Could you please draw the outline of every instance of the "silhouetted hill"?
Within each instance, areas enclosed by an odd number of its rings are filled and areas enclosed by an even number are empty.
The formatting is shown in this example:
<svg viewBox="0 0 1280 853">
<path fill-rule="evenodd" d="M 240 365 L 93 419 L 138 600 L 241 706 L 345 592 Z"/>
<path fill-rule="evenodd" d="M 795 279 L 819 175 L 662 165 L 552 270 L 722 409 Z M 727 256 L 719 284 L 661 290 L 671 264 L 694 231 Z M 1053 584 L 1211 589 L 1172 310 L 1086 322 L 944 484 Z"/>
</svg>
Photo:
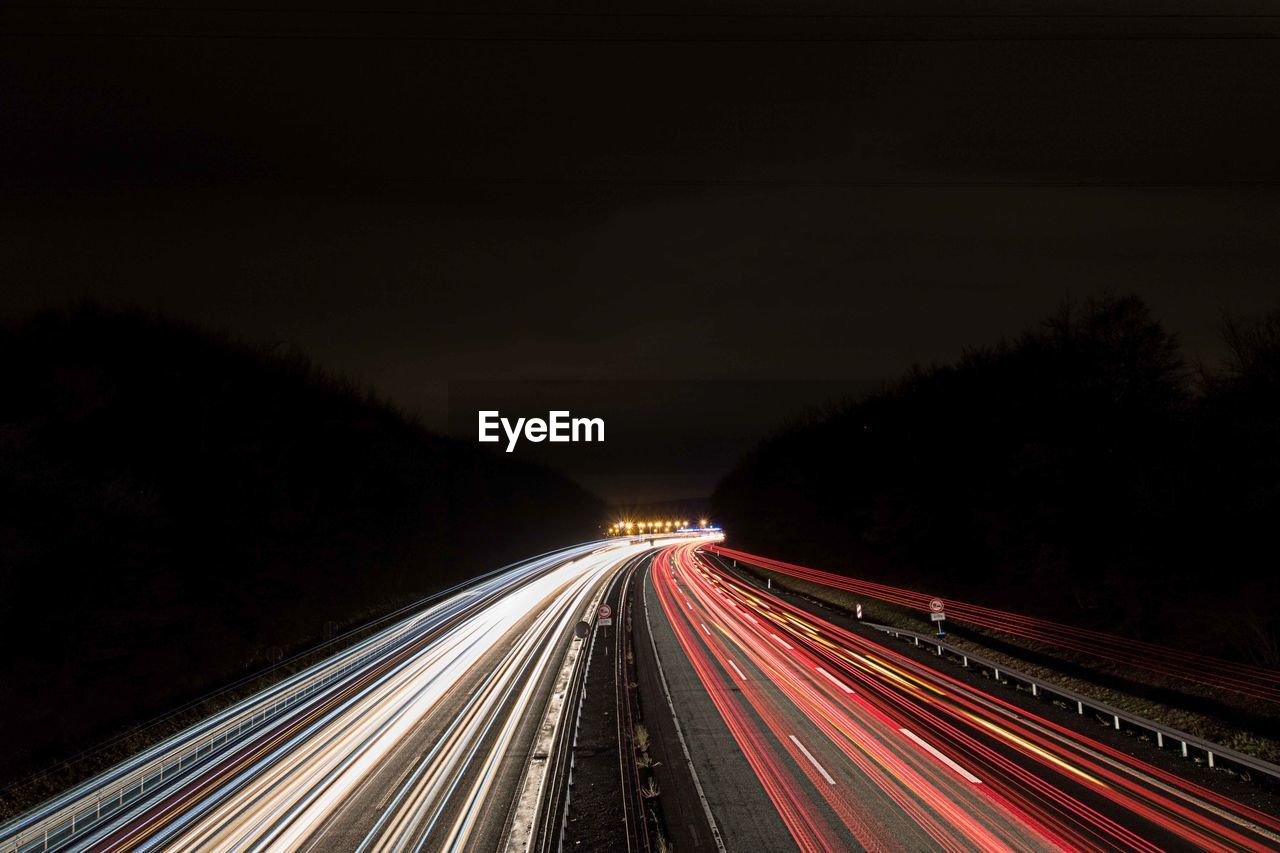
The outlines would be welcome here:
<svg viewBox="0 0 1280 853">
<path fill-rule="evenodd" d="M 819 413 L 777 433 L 749 455 L 719 484 L 711 503 L 735 547 L 944 595 L 1039 614 L 1164 642 L 1197 644 L 1205 651 L 1279 664 L 1274 530 L 1280 514 L 1280 316 L 1228 327 L 1233 362 L 1220 373 L 1204 377 L 1186 368 L 1175 339 L 1155 321 L 1139 298 L 1103 298 L 1059 313 L 1008 342 L 967 352 L 954 364 L 917 369 L 880 392 Z"/>
<path fill-rule="evenodd" d="M 544 469 L 501 459 L 472 445 L 432 435 L 388 406 L 318 371 L 301 355 L 279 355 L 145 314 L 86 307 L 7 325 L 0 336 L 5 378 L 0 414 L 0 687 L 5 748 L 0 753 L 0 778 L 11 778 L 267 663 L 274 649 L 287 652 L 324 636 L 328 623 L 349 624 L 508 561 L 594 536 L 604 506 L 573 483 Z"/>
</svg>

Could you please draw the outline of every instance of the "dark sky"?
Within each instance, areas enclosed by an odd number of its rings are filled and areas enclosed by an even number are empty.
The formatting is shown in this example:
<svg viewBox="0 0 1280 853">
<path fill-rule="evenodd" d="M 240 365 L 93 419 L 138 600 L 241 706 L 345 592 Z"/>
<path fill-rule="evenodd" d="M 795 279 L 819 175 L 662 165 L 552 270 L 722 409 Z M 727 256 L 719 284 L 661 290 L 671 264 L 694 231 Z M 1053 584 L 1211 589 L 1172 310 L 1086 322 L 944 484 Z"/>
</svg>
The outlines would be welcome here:
<svg viewBox="0 0 1280 853">
<path fill-rule="evenodd" d="M 107 302 L 133 302 L 259 340 L 286 341 L 446 429 L 451 381 L 589 381 L 609 395 L 616 380 L 748 382 L 686 386 L 627 424 L 669 428 L 672 408 L 693 393 L 709 401 L 736 386 L 751 405 L 723 405 L 718 419 L 685 405 L 689 441 L 667 444 L 643 473 L 606 459 L 562 465 L 614 500 L 629 502 L 706 493 L 728 462 L 758 435 L 838 387 L 859 388 L 1013 332 L 1070 297 L 1110 290 L 1141 293 L 1197 359 L 1215 360 L 1220 316 L 1279 307 L 1280 193 L 1280 18 L 1247 15 L 1275 9 L 1264 3 L 1076 2 L 1067 4 L 971 3 L 965 17 L 938 17 L 955 3 L 856 3 L 793 3 L 779 16 L 766 3 L 678 3 L 670 16 L 638 4 L 523 5 L 380 2 L 372 13 L 356 4 L 241 0 L 181 10 L 68 2 L 0 9 L 0 308 L 11 315 L 85 295 Z"/>
</svg>

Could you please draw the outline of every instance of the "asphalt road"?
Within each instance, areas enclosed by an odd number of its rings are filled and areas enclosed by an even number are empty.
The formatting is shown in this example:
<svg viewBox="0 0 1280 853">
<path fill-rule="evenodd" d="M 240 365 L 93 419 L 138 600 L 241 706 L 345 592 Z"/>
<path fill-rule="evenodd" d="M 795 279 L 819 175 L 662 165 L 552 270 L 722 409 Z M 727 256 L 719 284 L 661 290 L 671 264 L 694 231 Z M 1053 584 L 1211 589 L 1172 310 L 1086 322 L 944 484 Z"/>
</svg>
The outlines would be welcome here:
<svg viewBox="0 0 1280 853">
<path fill-rule="evenodd" d="M 711 808 L 729 849 L 1098 849 L 1275 849 L 1280 842 L 1280 821 L 1008 703 L 726 576 L 694 554 L 694 547 L 674 547 L 658 555 L 646 589 L 646 601 L 661 661 L 668 673 L 677 716 L 687 724 L 693 762 L 706 787 Z"/>
<path fill-rule="evenodd" d="M 162 743 L 0 828 L 0 850 L 201 850 L 208 849 L 381 850 L 526 849 L 531 830 L 526 816 L 546 813 L 545 767 L 561 756 L 563 700 L 584 643 L 571 638 L 573 623 L 590 614 L 624 565 L 647 553 L 650 557 L 630 596 L 635 608 L 607 636 L 630 642 L 608 647 L 620 668 L 606 670 L 615 687 L 637 681 L 629 723 L 614 715 L 618 748 L 630 749 L 635 721 L 650 729 L 662 828 L 677 850 L 984 849 L 1192 849 L 1270 850 L 1280 848 L 1280 820 L 1047 718 L 742 582 L 697 555 L 697 541 L 650 545 L 614 539 L 546 555 L 480 579 L 474 585 Z"/>
<path fill-rule="evenodd" d="M 528 789 L 537 795 L 537 764 L 529 754 L 546 715 L 551 688 L 563 671 L 575 621 L 587 616 L 617 568 L 651 546 L 616 540 L 591 543 L 517 565 L 389 628 L 351 649 L 166 741 L 0 829 L 0 851 L 46 849 L 44 829 L 51 828 L 47 849 L 107 850 L 134 849 L 199 850 L 260 846 L 304 850 L 498 849 L 522 843 L 509 829 L 513 812 Z"/>
<path fill-rule="evenodd" d="M 795 843 L 710 696 L 709 689 L 736 693 L 740 687 L 726 681 L 709 688 L 701 682 L 657 601 L 651 569 L 644 573 L 643 614 L 636 614 L 636 630 L 652 637 L 651 643 L 645 636 L 637 636 L 636 655 L 646 722 L 664 751 L 658 776 L 665 818 L 676 850 L 716 850 L 715 841 L 684 756 L 670 711 L 672 705 L 694 767 L 726 849 L 736 851 L 762 850 L 777 851 L 796 849 Z M 669 707 L 652 654 L 655 645 L 670 694 Z"/>
</svg>

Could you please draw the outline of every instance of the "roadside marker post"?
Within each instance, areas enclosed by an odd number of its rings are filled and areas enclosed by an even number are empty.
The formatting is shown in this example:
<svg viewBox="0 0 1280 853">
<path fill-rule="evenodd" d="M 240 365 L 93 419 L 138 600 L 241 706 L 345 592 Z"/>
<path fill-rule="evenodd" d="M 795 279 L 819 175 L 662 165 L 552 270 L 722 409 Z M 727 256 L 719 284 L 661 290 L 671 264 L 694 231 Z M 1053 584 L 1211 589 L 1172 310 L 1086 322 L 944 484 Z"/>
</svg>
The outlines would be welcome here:
<svg viewBox="0 0 1280 853">
<path fill-rule="evenodd" d="M 863 618 L 862 607 L 859 602 L 856 606 L 856 618 L 860 620 Z"/>
</svg>

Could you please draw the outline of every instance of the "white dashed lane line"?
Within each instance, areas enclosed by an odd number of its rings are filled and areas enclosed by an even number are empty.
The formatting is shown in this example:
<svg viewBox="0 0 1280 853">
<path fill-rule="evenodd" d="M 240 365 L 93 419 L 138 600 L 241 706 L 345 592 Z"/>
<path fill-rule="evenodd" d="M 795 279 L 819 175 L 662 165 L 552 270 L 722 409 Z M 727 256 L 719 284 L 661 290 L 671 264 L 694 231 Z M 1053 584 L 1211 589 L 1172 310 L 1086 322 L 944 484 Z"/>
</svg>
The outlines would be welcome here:
<svg viewBox="0 0 1280 853">
<path fill-rule="evenodd" d="M 962 767 L 950 758 L 909 730 L 902 727 L 899 731 L 970 782 L 976 784 L 981 784 L 981 780 Z"/>
<path fill-rule="evenodd" d="M 855 691 L 821 667 L 816 667 L 816 671 L 836 686 L 847 694 L 851 694 Z"/>
<path fill-rule="evenodd" d="M 835 781 L 830 775 L 819 763 L 804 745 L 793 735 L 789 735 L 790 740 L 796 745 L 814 767 L 829 784 L 836 785 Z"/>
</svg>

